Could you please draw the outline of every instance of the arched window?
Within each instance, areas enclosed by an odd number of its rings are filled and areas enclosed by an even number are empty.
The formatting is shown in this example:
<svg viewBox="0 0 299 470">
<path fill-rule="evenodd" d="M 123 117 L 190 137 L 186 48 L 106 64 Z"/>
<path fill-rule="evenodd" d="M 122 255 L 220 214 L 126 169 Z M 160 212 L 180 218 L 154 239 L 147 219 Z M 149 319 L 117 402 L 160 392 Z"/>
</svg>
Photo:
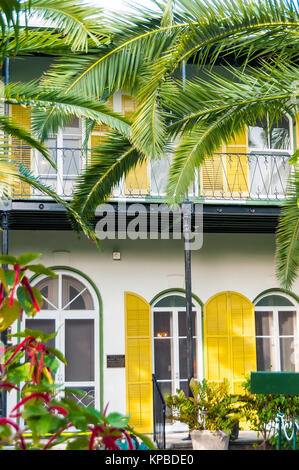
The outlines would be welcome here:
<svg viewBox="0 0 299 470">
<path fill-rule="evenodd" d="M 255 305 L 256 344 L 257 358 L 257 369 L 263 371 L 269 370 L 278 371 L 298 371 L 297 349 L 298 345 L 298 310 L 295 300 L 287 296 L 280 293 L 272 293 L 259 298 Z"/>
<path fill-rule="evenodd" d="M 186 300 L 184 294 L 180 293 L 172 293 L 159 298 L 152 306 L 153 336 L 153 362 L 154 372 L 163 394 L 167 393 L 174 394 L 177 388 L 183 390 L 188 394 L 187 348 L 187 333 Z M 202 378 L 202 374 L 201 313 L 200 307 L 193 298 L 192 311 L 193 321 L 194 359 L 194 375 L 198 378 Z"/>
<path fill-rule="evenodd" d="M 72 271 L 56 270 L 58 278 L 44 277 L 40 276 L 33 281 L 34 286 L 40 290 L 44 301 L 40 312 L 33 318 L 24 317 L 22 327 L 50 333 L 58 331 L 57 336 L 47 344 L 60 350 L 66 358 L 67 366 L 60 364 L 56 374 L 55 381 L 63 385 L 68 389 L 68 393 L 80 403 L 86 406 L 100 406 L 99 387 L 99 304 L 97 296 L 92 287 L 83 277 Z M 72 395 L 72 389 L 79 389 L 85 392 L 85 396 Z"/>
</svg>

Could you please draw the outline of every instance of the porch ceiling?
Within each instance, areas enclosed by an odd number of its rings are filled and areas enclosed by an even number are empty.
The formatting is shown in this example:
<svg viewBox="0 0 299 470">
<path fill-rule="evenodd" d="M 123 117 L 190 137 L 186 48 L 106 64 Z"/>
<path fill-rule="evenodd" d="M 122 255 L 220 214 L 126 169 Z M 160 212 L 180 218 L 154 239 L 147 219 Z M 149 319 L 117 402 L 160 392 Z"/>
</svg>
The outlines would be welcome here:
<svg viewBox="0 0 299 470">
<path fill-rule="evenodd" d="M 224 205 L 220 203 L 218 204 L 203 204 L 203 230 L 207 233 L 273 233 L 276 231 L 280 210 L 280 206 L 263 206 L 239 204 Z M 13 201 L 8 211 L 9 217 L 9 229 L 14 230 L 71 230 L 71 226 L 64 207 L 54 202 L 48 201 L 39 202 L 29 201 Z M 150 204 L 143 204 L 145 216 L 149 228 L 149 216 Z M 127 218 L 127 223 L 135 217 L 134 215 Z M 117 204 L 109 203 L 114 207 L 117 213 Z M 100 218 L 98 217 L 93 220 L 94 225 Z M 3 205 L 0 209 L 0 214 L 3 214 Z M 127 208 L 130 207 L 131 203 L 127 203 Z"/>
</svg>

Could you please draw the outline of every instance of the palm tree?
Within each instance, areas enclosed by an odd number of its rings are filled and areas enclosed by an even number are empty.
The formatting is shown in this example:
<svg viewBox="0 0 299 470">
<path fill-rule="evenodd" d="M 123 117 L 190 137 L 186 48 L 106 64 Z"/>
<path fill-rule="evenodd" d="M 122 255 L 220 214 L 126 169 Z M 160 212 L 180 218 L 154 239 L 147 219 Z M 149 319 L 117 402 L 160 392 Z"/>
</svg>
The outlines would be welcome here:
<svg viewBox="0 0 299 470">
<path fill-rule="evenodd" d="M 110 132 L 106 141 L 96 149 L 93 164 L 80 176 L 72 207 L 88 218 L 93 215 L 96 207 L 108 198 L 113 187 L 139 162 L 147 158 L 163 158 L 166 148 L 173 156 L 167 183 L 167 200 L 170 204 L 182 202 L 195 175 L 195 170 L 219 148 L 220 143 L 228 143 L 244 126 L 268 115 L 274 120 L 287 113 L 295 118 L 297 110 L 299 72 L 294 63 L 298 56 L 299 13 L 297 4 L 287 0 L 263 0 L 256 2 L 239 0 L 210 2 L 189 0 L 177 0 L 175 10 L 169 0 L 161 14 L 145 12 L 119 20 L 114 20 L 114 36 L 111 44 L 86 61 L 86 65 L 82 70 L 82 64 L 76 65 L 71 56 L 66 64 L 57 64 L 45 82 L 61 89 L 67 94 L 77 90 L 84 90 L 90 96 L 101 97 L 105 91 L 108 95 L 121 88 L 135 95 L 138 105 L 128 137 L 115 130 Z M 290 195 L 284 208 L 278 234 L 277 269 L 280 280 L 285 287 L 289 287 L 295 276 L 299 262 L 298 229 L 298 177 L 290 180 Z M 181 79 L 177 72 L 187 60 L 195 62 L 206 76 L 187 81 Z M 238 59 L 241 69 L 226 66 L 227 74 L 220 76 L 215 73 L 213 66 L 220 57 L 224 60 L 232 55 Z M 73 72 L 65 76 L 64 71 L 71 66 Z M 258 68 L 252 66 L 258 62 Z"/>
<path fill-rule="evenodd" d="M 86 235 L 96 240 L 92 229 L 73 208 L 57 195 L 51 188 L 46 186 L 26 168 L 14 162 L 14 158 L 9 144 L 10 138 L 14 137 L 23 141 L 29 146 L 37 150 L 54 166 L 50 158 L 48 150 L 42 142 L 45 137 L 45 127 L 48 134 L 57 131 L 58 127 L 66 123 L 75 116 L 110 126 L 125 135 L 129 135 L 127 120 L 117 115 L 107 108 L 104 100 L 95 100 L 90 97 L 86 98 L 76 91 L 67 94 L 50 86 L 36 82 L 1 84 L 0 93 L 1 105 L 18 104 L 32 109 L 32 132 L 27 130 L 5 113 L 0 114 L 0 179 L 2 195 L 9 194 L 12 184 L 18 179 L 29 184 L 53 198 L 58 202 L 64 205 L 73 218 Z M 102 12 L 97 9 L 86 6 L 81 6 L 81 2 L 66 0 L 37 0 L 21 1 L 13 0 L 9 2 L 2 0 L 0 4 L 0 21 L 2 37 L 0 48 L 0 59 L 2 67 L 7 59 L 18 56 L 42 53 L 55 56 L 63 56 L 70 53 L 75 56 L 77 61 L 83 60 L 87 52 L 91 55 L 98 49 L 110 41 L 109 31 L 103 22 Z M 31 20 L 51 23 L 49 27 L 33 28 L 28 26 Z"/>
</svg>

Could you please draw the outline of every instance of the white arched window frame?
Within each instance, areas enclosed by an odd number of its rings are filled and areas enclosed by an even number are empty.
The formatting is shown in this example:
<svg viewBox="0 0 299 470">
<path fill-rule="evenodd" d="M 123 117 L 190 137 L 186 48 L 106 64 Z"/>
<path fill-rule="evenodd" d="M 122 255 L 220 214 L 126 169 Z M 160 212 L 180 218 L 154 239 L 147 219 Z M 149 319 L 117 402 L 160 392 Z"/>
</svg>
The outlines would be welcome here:
<svg viewBox="0 0 299 470">
<path fill-rule="evenodd" d="M 259 370 L 288 371 L 299 371 L 298 350 L 299 341 L 298 328 L 299 322 L 298 309 L 298 305 L 294 298 L 284 293 L 278 291 L 259 296 L 255 304 L 256 334 L 257 366 Z M 276 298 L 285 299 L 285 302 L 271 302 Z M 285 303 L 285 305 L 277 305 L 277 303 Z"/>
<path fill-rule="evenodd" d="M 180 292 L 172 291 L 159 297 L 152 305 L 152 334 L 153 340 L 152 345 L 153 369 L 160 387 L 162 393 L 175 393 L 176 389 L 183 389 L 187 392 L 187 378 L 186 373 L 187 365 L 181 361 L 185 355 L 186 340 L 187 338 L 182 326 L 186 319 L 185 294 Z M 195 378 L 199 380 L 203 380 L 203 364 L 202 341 L 202 318 L 201 307 L 193 297 L 192 301 L 194 316 L 195 331 L 193 337 L 195 346 L 194 351 L 196 362 Z M 167 306 L 167 298 L 171 299 L 174 295 L 181 299 L 181 306 Z M 159 354 L 159 343 L 168 342 L 169 346 L 164 348 L 167 350 L 168 357 Z M 160 368 L 160 375 L 157 369 L 164 359 L 164 366 Z M 162 300 L 165 306 L 159 306 Z M 165 360 L 171 363 L 166 365 Z"/>
<path fill-rule="evenodd" d="M 93 406 L 98 409 L 100 408 L 100 337 L 99 300 L 93 288 L 84 277 L 71 270 L 55 269 L 57 275 L 56 279 L 39 276 L 32 281 L 32 286 L 40 288 L 43 295 L 44 301 L 41 311 L 32 319 L 24 314 L 19 327 L 22 331 L 26 328 L 46 331 L 47 334 L 58 330 L 57 336 L 47 344 L 61 351 L 69 362 L 67 367 L 59 361 L 59 367 L 55 376 L 55 382 L 68 389 L 78 389 L 86 392 L 83 396 L 71 395 L 80 405 Z M 13 332 L 17 332 L 18 326 L 14 323 Z M 46 286 L 48 290 L 48 300 L 45 294 Z M 16 397 L 12 397 L 11 406 Z M 67 291 L 72 292 L 70 296 Z"/>
</svg>

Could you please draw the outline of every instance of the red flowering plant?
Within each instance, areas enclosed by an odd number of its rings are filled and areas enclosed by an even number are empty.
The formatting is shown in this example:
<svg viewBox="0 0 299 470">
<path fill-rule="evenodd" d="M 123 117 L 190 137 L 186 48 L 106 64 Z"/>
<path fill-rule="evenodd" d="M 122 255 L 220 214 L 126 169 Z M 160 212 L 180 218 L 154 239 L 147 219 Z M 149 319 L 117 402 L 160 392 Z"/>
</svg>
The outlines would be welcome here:
<svg viewBox="0 0 299 470">
<path fill-rule="evenodd" d="M 68 391 L 62 384 L 55 384 L 55 374 L 61 361 L 67 365 L 62 352 L 46 344 L 58 333 L 46 334 L 40 331 L 26 329 L 11 336 L 16 338 L 17 344 L 4 347 L 0 369 L 0 393 L 16 390 L 18 398 L 17 402 L 7 417 L 0 417 L 0 450 L 7 447 L 24 450 L 37 449 L 47 450 L 63 443 L 67 450 L 120 450 L 125 439 L 127 449 L 132 450 L 138 436 L 148 448 L 155 448 L 150 439 L 135 432 L 129 425 L 129 417 L 114 412 L 107 414 L 107 407 L 102 411 L 80 405 L 68 395 Z M 40 264 L 30 264 L 41 255 L 29 253 L 16 258 L 12 256 L 0 256 L 0 262 L 8 266 L 6 269 L 0 268 L 0 331 L 4 331 L 16 321 L 21 319 L 23 314 L 33 317 L 41 310 L 43 300 L 39 290 L 31 286 L 27 271 L 57 277 L 53 271 Z M 71 389 L 72 394 L 79 395 L 84 393 Z"/>
</svg>

